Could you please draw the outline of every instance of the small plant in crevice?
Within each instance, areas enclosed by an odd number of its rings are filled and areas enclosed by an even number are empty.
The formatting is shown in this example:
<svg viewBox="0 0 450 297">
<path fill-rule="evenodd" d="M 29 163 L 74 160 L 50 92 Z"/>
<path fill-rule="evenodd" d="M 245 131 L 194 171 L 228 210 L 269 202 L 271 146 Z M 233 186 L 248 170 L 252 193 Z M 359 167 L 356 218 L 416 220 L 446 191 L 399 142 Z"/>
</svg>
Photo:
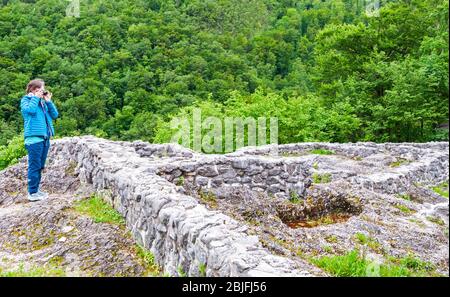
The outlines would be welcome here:
<svg viewBox="0 0 450 297">
<path fill-rule="evenodd" d="M 403 165 L 409 164 L 410 162 L 409 160 L 401 158 L 398 158 L 397 161 L 391 162 L 389 165 L 389 167 L 394 168 L 399 167 Z"/>
<path fill-rule="evenodd" d="M 427 216 L 426 219 L 431 222 L 441 226 L 445 226 L 445 221 L 440 218 L 432 216 Z"/>
<path fill-rule="evenodd" d="M 155 263 L 155 259 L 153 254 L 149 251 L 137 243 L 135 246 L 136 248 L 136 252 L 137 256 L 141 259 L 146 269 L 146 275 L 159 276 L 161 272 L 161 268 Z"/>
<path fill-rule="evenodd" d="M 337 239 L 336 235 L 331 235 L 326 237 L 325 236 L 325 240 L 329 243 L 337 243 L 338 241 L 338 237 Z"/>
<path fill-rule="evenodd" d="M 182 266 L 178 266 L 177 271 L 179 277 L 187 277 L 187 275 Z"/>
<path fill-rule="evenodd" d="M 206 277 L 206 267 L 207 267 L 205 263 L 200 263 L 198 269 L 199 267 L 199 275 L 202 277 Z"/>
<path fill-rule="evenodd" d="M 414 223 L 420 227 L 423 228 L 426 226 L 422 221 L 417 219 L 411 218 L 407 220 L 410 221 L 408 222 Z"/>
<path fill-rule="evenodd" d="M 331 182 L 332 177 L 330 173 L 328 173 L 320 174 L 315 172 L 312 176 L 313 182 L 314 183 L 318 184 L 321 183 L 327 183 Z"/>
<path fill-rule="evenodd" d="M 383 254 L 384 252 L 382 247 L 380 243 L 375 239 L 362 233 L 356 233 L 355 235 L 355 239 L 359 244 L 367 246 L 374 251 L 378 253 Z"/>
<path fill-rule="evenodd" d="M 201 189 L 199 191 L 199 197 L 202 202 L 208 205 L 213 208 L 215 208 L 218 206 L 217 203 L 217 199 L 215 194 L 211 191 L 210 190 L 206 191 L 205 191 Z"/>
<path fill-rule="evenodd" d="M 327 253 L 332 254 L 334 250 L 333 249 L 331 246 L 322 246 L 322 250 Z"/>
<path fill-rule="evenodd" d="M 416 212 L 415 210 L 411 209 L 408 207 L 401 204 L 397 204 L 393 206 L 398 209 L 405 214 L 411 214 Z"/>
<path fill-rule="evenodd" d="M 178 186 L 184 186 L 185 182 L 185 180 L 184 176 L 181 176 L 177 179 L 176 184 Z"/>
<path fill-rule="evenodd" d="M 410 195 L 406 193 L 402 193 L 404 194 L 398 194 L 396 195 L 397 197 L 405 200 L 410 201 L 412 200 Z"/>
<path fill-rule="evenodd" d="M 291 203 L 295 203 L 295 204 L 300 202 L 300 198 L 297 192 L 293 190 L 291 190 L 289 196 L 289 200 Z"/>
</svg>

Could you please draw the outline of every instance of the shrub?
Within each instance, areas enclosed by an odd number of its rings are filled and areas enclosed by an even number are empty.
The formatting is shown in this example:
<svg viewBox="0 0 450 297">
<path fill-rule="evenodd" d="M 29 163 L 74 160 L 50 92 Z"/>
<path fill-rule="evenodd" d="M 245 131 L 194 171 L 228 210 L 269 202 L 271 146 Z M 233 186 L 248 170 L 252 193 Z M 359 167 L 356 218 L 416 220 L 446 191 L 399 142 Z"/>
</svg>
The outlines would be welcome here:
<svg viewBox="0 0 450 297">
<path fill-rule="evenodd" d="M 9 141 L 6 146 L 0 146 L 0 170 L 5 168 L 18 162 L 20 158 L 21 158 L 27 154 L 24 144 L 24 140 L 23 135 L 17 135 Z"/>
<path fill-rule="evenodd" d="M 364 256 L 357 250 L 353 250 L 343 255 L 323 256 L 323 257 L 311 259 L 312 263 L 323 269 L 331 274 L 336 276 L 351 277 L 376 276 L 386 277 L 425 276 L 439 276 L 435 271 L 435 267 L 430 263 L 422 261 L 413 255 L 410 254 L 402 258 L 389 257 L 384 263 L 376 263 L 371 261 Z M 372 272 L 370 271 L 375 267 L 379 268 Z"/>
</svg>

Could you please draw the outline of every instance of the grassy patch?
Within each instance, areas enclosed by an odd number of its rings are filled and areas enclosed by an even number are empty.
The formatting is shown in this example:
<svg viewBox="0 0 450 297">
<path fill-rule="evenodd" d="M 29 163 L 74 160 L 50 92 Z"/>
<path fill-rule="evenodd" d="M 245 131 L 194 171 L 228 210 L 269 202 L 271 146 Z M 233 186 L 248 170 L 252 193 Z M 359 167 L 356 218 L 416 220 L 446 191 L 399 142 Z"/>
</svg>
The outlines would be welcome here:
<svg viewBox="0 0 450 297">
<path fill-rule="evenodd" d="M 322 250 L 327 253 L 332 254 L 334 251 L 332 247 L 330 246 L 322 246 Z"/>
<path fill-rule="evenodd" d="M 426 216 L 427 220 L 438 225 L 443 226 L 445 225 L 445 223 L 441 218 L 430 216 Z"/>
<path fill-rule="evenodd" d="M 215 194 L 210 191 L 207 192 L 203 191 L 199 191 L 199 196 L 201 201 L 206 204 L 213 208 L 217 208 L 217 199 L 215 195 Z"/>
<path fill-rule="evenodd" d="M 329 236 L 325 237 L 325 240 L 329 243 L 336 243 L 338 242 L 338 238 L 334 235 Z"/>
<path fill-rule="evenodd" d="M 397 194 L 396 196 L 399 198 L 409 201 L 411 201 L 411 197 L 410 195 L 405 193 L 406 194 Z"/>
<path fill-rule="evenodd" d="M 390 163 L 389 166 L 393 168 L 395 168 L 400 166 L 405 165 L 410 163 L 411 162 L 405 159 L 399 158 L 398 160 Z"/>
<path fill-rule="evenodd" d="M 90 198 L 85 200 L 75 203 L 74 208 L 77 212 L 87 215 L 93 219 L 97 223 L 108 223 L 121 225 L 125 224 L 123 217 L 113 208 L 99 197 L 98 196 L 94 196 Z"/>
<path fill-rule="evenodd" d="M 136 253 L 143 263 L 145 268 L 146 268 L 146 275 L 154 276 L 158 276 L 161 274 L 161 270 L 159 266 L 155 263 L 154 255 L 152 253 L 141 246 L 137 244 L 136 245 Z"/>
<path fill-rule="evenodd" d="M 313 173 L 312 178 L 314 183 L 327 183 L 331 182 L 331 174 L 329 173 L 321 174 L 317 173 Z"/>
<path fill-rule="evenodd" d="M 343 255 L 327 256 L 311 259 L 311 262 L 334 276 L 351 277 L 377 276 L 386 277 L 422 276 L 435 276 L 434 267 L 430 264 L 422 261 L 415 257 L 410 255 L 401 259 L 391 258 L 385 263 L 379 264 L 371 261 L 360 255 L 359 251 L 353 250 Z"/>
<path fill-rule="evenodd" d="M 368 265 L 367 261 L 359 256 L 357 251 L 353 251 L 341 256 L 327 256 L 316 258 L 311 260 L 314 264 L 333 275 L 338 276 L 366 276 L 366 269 Z"/>
<path fill-rule="evenodd" d="M 335 153 L 335 152 L 330 150 L 324 149 L 314 149 L 309 151 L 310 154 L 325 155 L 334 155 Z"/>
<path fill-rule="evenodd" d="M 415 210 L 408 208 L 408 207 L 401 204 L 397 204 L 393 206 L 395 207 L 401 211 L 402 212 L 406 214 L 410 214 L 415 213 Z"/>
<path fill-rule="evenodd" d="M 425 224 L 421 221 L 417 219 L 410 218 L 408 221 L 409 221 L 418 225 L 418 226 L 423 228 L 424 226 L 425 228 Z"/>
<path fill-rule="evenodd" d="M 383 250 L 381 244 L 373 238 L 365 235 L 366 234 L 360 233 L 356 233 L 355 236 L 355 240 L 359 243 L 363 245 L 365 245 L 372 249 L 374 251 L 378 253 L 383 253 Z"/>
<path fill-rule="evenodd" d="M 0 277 L 60 277 L 65 276 L 65 272 L 63 269 L 54 267 L 40 266 L 35 266 L 27 270 L 24 269 L 23 265 L 24 264 L 20 265 L 18 269 L 9 271 L 3 271 L 0 267 Z"/>
<path fill-rule="evenodd" d="M 52 265 L 53 266 L 58 267 L 62 266 L 62 265 L 64 261 L 64 257 L 60 256 L 55 256 L 51 258 L 48 263 Z"/>
<path fill-rule="evenodd" d="M 436 186 L 432 187 L 432 190 L 438 194 L 444 197 L 449 198 L 449 181 L 442 183 Z"/>
</svg>

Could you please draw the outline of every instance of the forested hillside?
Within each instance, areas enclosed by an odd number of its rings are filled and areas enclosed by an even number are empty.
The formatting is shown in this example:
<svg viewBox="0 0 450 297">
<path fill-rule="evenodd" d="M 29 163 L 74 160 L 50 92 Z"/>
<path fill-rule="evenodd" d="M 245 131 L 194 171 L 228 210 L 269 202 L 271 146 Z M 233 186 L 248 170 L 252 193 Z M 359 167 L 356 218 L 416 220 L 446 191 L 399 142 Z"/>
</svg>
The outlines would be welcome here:
<svg viewBox="0 0 450 297">
<path fill-rule="evenodd" d="M 18 106 L 27 82 L 36 77 L 44 79 L 62 116 L 54 123 L 58 136 L 91 134 L 112 139 L 129 140 L 140 139 L 153 142 L 164 142 L 170 139 L 169 121 L 173 116 L 190 114 L 194 107 L 201 107 L 204 115 L 233 116 L 275 116 L 279 118 L 279 139 L 281 143 L 311 141 L 333 141 L 418 142 L 448 139 L 448 130 L 438 128 L 448 121 L 448 0 L 412 0 L 382 1 L 379 15 L 366 16 L 364 1 L 360 0 L 291 0 L 81 0 L 81 18 L 66 17 L 67 0 L 3 0 L 0 5 L 0 146 L 21 132 L 23 124 Z"/>
</svg>

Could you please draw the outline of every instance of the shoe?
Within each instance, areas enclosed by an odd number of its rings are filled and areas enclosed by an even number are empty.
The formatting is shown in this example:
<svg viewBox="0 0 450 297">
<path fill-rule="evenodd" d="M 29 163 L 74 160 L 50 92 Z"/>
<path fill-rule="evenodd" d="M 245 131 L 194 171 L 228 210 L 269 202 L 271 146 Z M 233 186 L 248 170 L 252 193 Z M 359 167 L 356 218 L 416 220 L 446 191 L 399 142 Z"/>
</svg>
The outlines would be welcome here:
<svg viewBox="0 0 450 297">
<path fill-rule="evenodd" d="M 44 196 L 41 195 L 37 193 L 32 193 L 34 194 L 28 194 L 28 200 L 32 202 L 38 201 L 42 201 L 41 200 L 45 199 Z"/>
<path fill-rule="evenodd" d="M 41 195 L 44 199 L 48 198 L 49 194 L 45 192 L 43 192 L 39 190 L 38 190 L 37 194 Z"/>
</svg>

